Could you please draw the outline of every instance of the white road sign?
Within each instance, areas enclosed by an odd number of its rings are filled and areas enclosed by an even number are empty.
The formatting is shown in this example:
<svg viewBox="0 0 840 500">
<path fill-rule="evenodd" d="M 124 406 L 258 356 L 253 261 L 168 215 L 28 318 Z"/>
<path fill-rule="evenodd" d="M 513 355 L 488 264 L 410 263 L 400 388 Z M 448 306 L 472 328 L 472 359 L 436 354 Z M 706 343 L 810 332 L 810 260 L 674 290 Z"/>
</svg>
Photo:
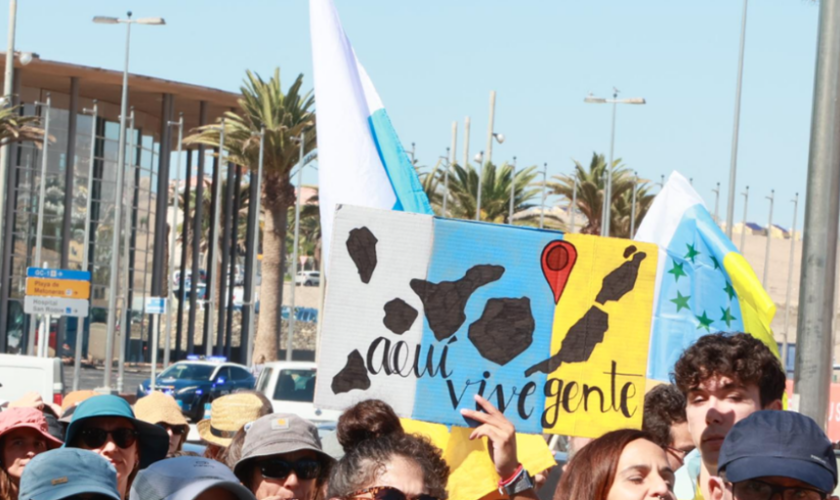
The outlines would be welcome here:
<svg viewBox="0 0 840 500">
<path fill-rule="evenodd" d="M 87 317 L 89 313 L 89 301 L 86 299 L 72 299 L 57 297 L 26 296 L 24 303 L 24 312 L 28 314 L 40 314 L 56 316 L 64 316 Z"/>
</svg>

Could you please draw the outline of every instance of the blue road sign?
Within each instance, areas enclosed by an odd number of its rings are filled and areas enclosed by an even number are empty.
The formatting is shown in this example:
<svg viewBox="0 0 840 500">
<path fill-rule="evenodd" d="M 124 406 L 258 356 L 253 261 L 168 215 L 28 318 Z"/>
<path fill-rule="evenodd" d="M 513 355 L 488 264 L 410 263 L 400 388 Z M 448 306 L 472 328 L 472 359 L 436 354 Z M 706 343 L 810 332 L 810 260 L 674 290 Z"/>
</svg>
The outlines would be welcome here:
<svg viewBox="0 0 840 500">
<path fill-rule="evenodd" d="M 39 278 L 62 279 L 68 280 L 91 281 L 91 273 L 88 271 L 84 271 L 68 270 L 43 268 L 29 267 L 27 270 L 27 277 L 34 278 Z"/>
<path fill-rule="evenodd" d="M 145 300 L 145 314 L 166 314 L 166 299 L 162 297 L 147 297 Z"/>
</svg>

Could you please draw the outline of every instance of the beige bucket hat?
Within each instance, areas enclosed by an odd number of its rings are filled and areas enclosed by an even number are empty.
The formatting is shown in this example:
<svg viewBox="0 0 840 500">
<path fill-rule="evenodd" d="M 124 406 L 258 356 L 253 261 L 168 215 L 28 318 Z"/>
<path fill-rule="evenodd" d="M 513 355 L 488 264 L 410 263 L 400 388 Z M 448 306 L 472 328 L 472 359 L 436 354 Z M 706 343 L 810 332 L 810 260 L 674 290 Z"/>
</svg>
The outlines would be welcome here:
<svg viewBox="0 0 840 500">
<path fill-rule="evenodd" d="M 233 437 L 243 426 L 260 418 L 262 406 L 262 401 L 256 395 L 247 393 L 229 395 L 216 399 L 212 402 L 210 418 L 200 421 L 197 426 L 201 438 L 210 443 L 225 447 L 229 446 Z"/>
<path fill-rule="evenodd" d="M 182 413 L 175 399 L 171 396 L 158 391 L 154 391 L 150 394 L 136 401 L 134 407 L 134 411 L 136 418 L 152 424 L 159 424 L 163 423 L 172 426 L 188 426 L 188 422 Z"/>
</svg>

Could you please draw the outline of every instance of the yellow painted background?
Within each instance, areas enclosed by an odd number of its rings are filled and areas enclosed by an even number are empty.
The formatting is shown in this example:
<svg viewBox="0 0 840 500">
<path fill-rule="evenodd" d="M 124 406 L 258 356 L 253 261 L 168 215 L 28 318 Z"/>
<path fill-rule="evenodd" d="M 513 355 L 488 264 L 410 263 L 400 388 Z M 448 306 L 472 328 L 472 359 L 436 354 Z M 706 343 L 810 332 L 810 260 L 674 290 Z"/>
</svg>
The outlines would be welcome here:
<svg viewBox="0 0 840 500">
<path fill-rule="evenodd" d="M 599 399 L 597 395 L 591 395 L 589 412 L 585 412 L 582 404 L 573 414 L 565 413 L 561 405 L 557 424 L 546 432 L 584 437 L 597 437 L 609 431 L 622 428 L 641 428 L 646 381 L 647 359 L 650 335 L 656 274 L 657 245 L 627 240 L 566 233 L 563 237 L 577 248 L 577 259 L 562 297 L 555 310 L 551 349 L 552 355 L 558 351 L 568 330 L 594 305 L 609 314 L 608 329 L 602 342 L 596 346 L 589 360 L 581 363 L 564 363 L 547 377 L 561 379 L 565 382 L 576 381 L 581 395 L 583 383 L 599 386 L 604 393 L 606 405 L 610 403 L 611 361 L 618 361 L 617 372 L 635 374 L 640 377 L 616 377 L 616 400 L 618 405 L 621 387 L 625 381 L 633 380 L 636 387 L 635 395 L 629 404 L 630 411 L 635 405 L 635 414 L 629 419 L 619 412 L 602 413 L 597 408 Z M 594 301 L 601 288 L 603 278 L 629 259 L 624 258 L 624 251 L 631 244 L 648 256 L 641 262 L 635 287 L 618 301 L 609 301 L 602 306 Z M 554 399 L 546 396 L 546 408 L 554 404 Z"/>
</svg>

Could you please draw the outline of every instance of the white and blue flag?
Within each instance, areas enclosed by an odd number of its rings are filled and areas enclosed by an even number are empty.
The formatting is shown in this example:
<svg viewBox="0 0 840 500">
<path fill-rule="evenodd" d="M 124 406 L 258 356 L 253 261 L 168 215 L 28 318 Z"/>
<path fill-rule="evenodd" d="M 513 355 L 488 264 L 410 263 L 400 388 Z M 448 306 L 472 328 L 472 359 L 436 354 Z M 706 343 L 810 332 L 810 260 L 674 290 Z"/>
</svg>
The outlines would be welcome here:
<svg viewBox="0 0 840 500">
<path fill-rule="evenodd" d="M 319 193 L 324 261 L 328 262 L 334 215 L 336 205 L 344 204 L 427 214 L 433 213 L 412 163 L 401 144 L 381 101 L 367 73 L 359 62 L 343 28 L 332 0 L 310 0 L 310 24 L 315 82 L 319 168 Z"/>
</svg>

